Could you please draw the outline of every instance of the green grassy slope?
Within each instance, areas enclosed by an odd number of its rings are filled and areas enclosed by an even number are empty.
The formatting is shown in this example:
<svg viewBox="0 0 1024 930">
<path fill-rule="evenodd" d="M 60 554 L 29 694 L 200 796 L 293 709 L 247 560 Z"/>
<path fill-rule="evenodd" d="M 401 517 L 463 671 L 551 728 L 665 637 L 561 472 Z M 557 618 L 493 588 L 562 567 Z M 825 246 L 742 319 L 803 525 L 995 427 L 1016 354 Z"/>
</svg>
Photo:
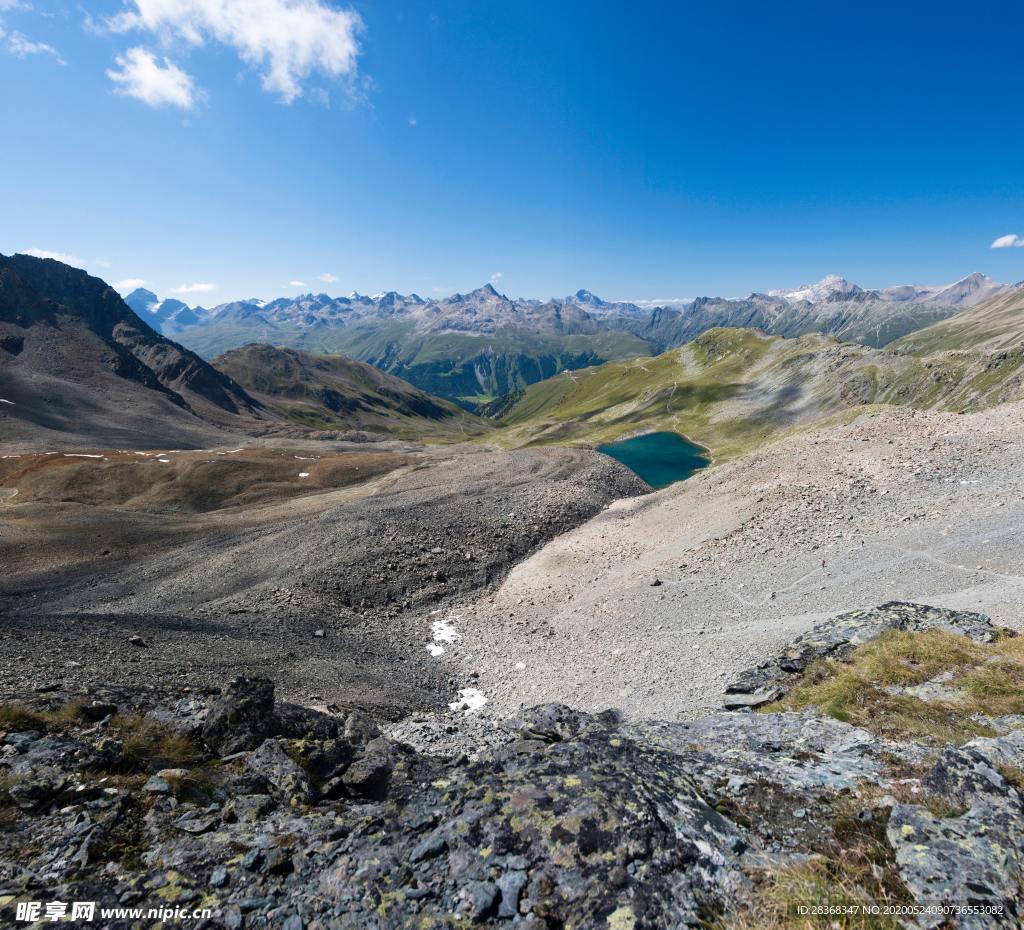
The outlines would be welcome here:
<svg viewBox="0 0 1024 930">
<path fill-rule="evenodd" d="M 1001 295 L 902 338 L 890 346 L 897 351 L 921 355 L 952 351 L 983 350 L 992 354 L 1024 347 L 1024 287 Z"/>
<path fill-rule="evenodd" d="M 734 457 L 794 430 L 869 404 L 894 404 L 951 410 L 986 406 L 1024 393 L 1014 364 L 1000 366 L 980 355 L 936 356 L 863 348 L 817 334 L 788 339 L 743 329 L 715 329 L 682 346 L 654 358 L 610 363 L 599 367 L 563 374 L 528 388 L 500 414 L 501 440 L 510 446 L 547 443 L 592 444 L 655 430 L 675 430 L 708 447 L 718 460 Z"/>
</svg>

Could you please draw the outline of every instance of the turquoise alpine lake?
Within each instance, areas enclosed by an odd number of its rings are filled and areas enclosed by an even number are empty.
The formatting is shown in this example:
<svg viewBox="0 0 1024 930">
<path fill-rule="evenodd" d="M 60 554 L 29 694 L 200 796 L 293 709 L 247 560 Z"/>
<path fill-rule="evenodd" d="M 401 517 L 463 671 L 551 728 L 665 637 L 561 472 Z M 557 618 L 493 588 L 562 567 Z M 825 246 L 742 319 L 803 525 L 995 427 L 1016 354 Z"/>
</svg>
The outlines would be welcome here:
<svg viewBox="0 0 1024 930">
<path fill-rule="evenodd" d="M 711 463 L 706 450 L 674 432 L 653 432 L 616 442 L 599 445 L 597 450 L 623 463 L 653 488 L 658 489 L 687 478 Z"/>
</svg>

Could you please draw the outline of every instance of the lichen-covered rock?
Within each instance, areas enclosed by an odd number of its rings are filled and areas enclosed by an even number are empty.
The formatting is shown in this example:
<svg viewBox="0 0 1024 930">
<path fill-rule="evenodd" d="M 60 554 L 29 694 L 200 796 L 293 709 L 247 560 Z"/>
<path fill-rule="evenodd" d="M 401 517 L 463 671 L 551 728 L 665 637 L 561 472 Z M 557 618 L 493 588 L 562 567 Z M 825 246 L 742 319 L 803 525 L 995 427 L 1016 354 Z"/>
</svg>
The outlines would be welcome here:
<svg viewBox="0 0 1024 930">
<path fill-rule="evenodd" d="M 987 912 L 962 914 L 955 924 L 964 930 L 981 930 L 993 927 L 1018 928 L 1024 916 L 1022 878 L 1024 871 L 1024 800 L 982 753 L 973 748 L 945 749 L 924 781 L 925 788 L 964 808 L 961 813 L 954 810 L 942 817 L 921 806 L 897 803 L 892 810 L 886 833 L 895 851 L 901 876 L 917 901 L 935 904 L 991 909 Z M 919 917 L 919 925 L 930 930 L 945 925 L 943 916 L 926 914 Z"/>
<path fill-rule="evenodd" d="M 355 928 L 406 927 L 418 913 L 419 925 L 439 927 L 531 916 L 545 926 L 696 927 L 703 914 L 735 896 L 740 878 L 738 858 L 748 846 L 740 829 L 713 809 L 696 790 L 686 758 L 626 736 L 583 716 L 547 707 L 538 714 L 539 729 L 485 762 L 449 769 L 447 774 L 424 785 L 409 785 L 398 809 L 389 809 L 370 835 L 352 835 L 343 845 L 336 865 L 324 879 L 323 890 L 347 908 L 339 926 Z M 537 749 L 535 735 L 554 733 L 542 721 L 574 719 L 563 738 Z M 414 826 L 430 810 L 440 822 L 424 834 Z"/>
<path fill-rule="evenodd" d="M 266 780 L 272 796 L 285 804 L 308 803 L 315 798 L 316 793 L 304 769 L 289 756 L 279 740 L 271 738 L 265 740 L 249 758 L 246 766 L 247 770 Z"/>
</svg>

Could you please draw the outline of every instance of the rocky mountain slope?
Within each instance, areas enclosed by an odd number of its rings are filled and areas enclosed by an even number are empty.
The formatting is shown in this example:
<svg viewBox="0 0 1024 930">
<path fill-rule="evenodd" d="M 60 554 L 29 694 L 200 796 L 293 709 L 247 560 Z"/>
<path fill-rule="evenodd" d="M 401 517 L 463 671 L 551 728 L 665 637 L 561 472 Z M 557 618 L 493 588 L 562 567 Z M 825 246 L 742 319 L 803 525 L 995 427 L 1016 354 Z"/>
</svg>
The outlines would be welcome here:
<svg viewBox="0 0 1024 930">
<path fill-rule="evenodd" d="M 182 309 L 175 301 L 161 301 L 150 291 L 135 291 L 129 298 L 144 317 L 148 312 L 163 331 L 208 357 L 253 341 L 327 354 L 342 354 L 371 363 L 430 392 L 464 402 L 484 402 L 558 373 L 616 359 L 654 354 L 682 344 L 715 327 L 751 327 L 787 337 L 819 332 L 876 347 L 947 317 L 1008 287 L 976 273 L 953 284 L 866 290 L 833 275 L 814 285 L 735 299 L 703 297 L 693 301 L 649 310 L 629 302 L 608 302 L 587 291 L 549 300 L 511 299 L 488 286 L 435 301 L 391 292 L 374 296 L 310 294 L 268 301 L 246 300 L 205 308 Z"/>
<path fill-rule="evenodd" d="M 110 445 L 178 442 L 192 445 L 225 435 L 217 426 L 240 426 L 264 416 L 259 405 L 238 385 L 201 358 L 159 334 L 137 317 L 105 282 L 54 260 L 18 255 L 0 258 L 0 397 L 5 441 L 25 439 Z"/>
<path fill-rule="evenodd" d="M 453 404 L 414 388 L 408 383 L 368 364 L 337 356 L 316 355 L 299 350 L 251 344 L 214 358 L 213 366 L 230 377 L 266 408 L 289 420 L 316 430 L 365 430 L 402 438 L 464 439 L 485 434 L 494 427 L 489 422 L 466 412 Z"/>
<path fill-rule="evenodd" d="M 824 422 L 709 469 L 654 494 L 615 504 L 588 524 L 563 535 L 514 569 L 495 595 L 457 607 L 445 619 L 461 638 L 446 650 L 446 659 L 478 673 L 477 684 L 497 713 L 515 713 L 521 703 L 556 701 L 590 711 L 616 707 L 636 718 L 688 719 L 713 707 L 724 680 L 771 654 L 832 612 L 890 600 L 921 600 L 948 608 L 985 611 L 1003 624 L 1024 631 L 1024 552 L 1017 541 L 1024 514 L 1024 478 L 1017 463 L 1024 452 L 1024 407 L 1018 402 L 963 415 L 895 407 L 862 407 L 845 422 Z"/>
</svg>

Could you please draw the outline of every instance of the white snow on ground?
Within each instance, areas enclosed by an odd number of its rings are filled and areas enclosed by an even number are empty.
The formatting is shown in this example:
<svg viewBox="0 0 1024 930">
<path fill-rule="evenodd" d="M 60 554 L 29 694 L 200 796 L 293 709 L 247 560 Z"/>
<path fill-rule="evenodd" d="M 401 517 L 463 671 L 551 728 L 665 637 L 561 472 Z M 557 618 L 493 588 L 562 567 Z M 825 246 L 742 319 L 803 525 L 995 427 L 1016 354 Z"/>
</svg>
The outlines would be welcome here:
<svg viewBox="0 0 1024 930">
<path fill-rule="evenodd" d="M 442 643 L 453 643 L 462 637 L 456 630 L 452 622 L 446 619 L 432 621 L 432 635 L 435 642 Z"/>
<path fill-rule="evenodd" d="M 456 701 L 450 703 L 449 706 L 453 711 L 464 710 L 465 714 L 467 715 L 481 709 L 487 702 L 486 696 L 477 688 L 465 688 L 458 691 L 460 698 Z"/>
<path fill-rule="evenodd" d="M 158 458 L 157 461 L 163 464 L 170 464 L 171 462 L 172 461 L 166 458 Z"/>
<path fill-rule="evenodd" d="M 106 457 L 104 455 L 98 454 L 72 453 L 64 453 L 64 457 L 80 457 L 98 459 L 102 459 Z"/>
<path fill-rule="evenodd" d="M 304 478 L 309 477 L 309 473 L 307 472 L 300 472 L 297 477 Z"/>
<path fill-rule="evenodd" d="M 439 657 L 445 653 L 444 644 L 451 644 L 460 639 L 461 637 L 450 620 L 444 619 L 432 620 L 431 628 L 433 641 L 425 647 L 432 656 Z M 455 619 L 462 619 L 456 616 Z"/>
<path fill-rule="evenodd" d="M 298 460 L 317 460 L 318 457 L 308 457 L 296 455 L 293 457 Z"/>
<path fill-rule="evenodd" d="M 218 452 L 215 454 L 221 455 L 232 454 L 243 451 L 242 447 L 238 449 Z"/>
</svg>

